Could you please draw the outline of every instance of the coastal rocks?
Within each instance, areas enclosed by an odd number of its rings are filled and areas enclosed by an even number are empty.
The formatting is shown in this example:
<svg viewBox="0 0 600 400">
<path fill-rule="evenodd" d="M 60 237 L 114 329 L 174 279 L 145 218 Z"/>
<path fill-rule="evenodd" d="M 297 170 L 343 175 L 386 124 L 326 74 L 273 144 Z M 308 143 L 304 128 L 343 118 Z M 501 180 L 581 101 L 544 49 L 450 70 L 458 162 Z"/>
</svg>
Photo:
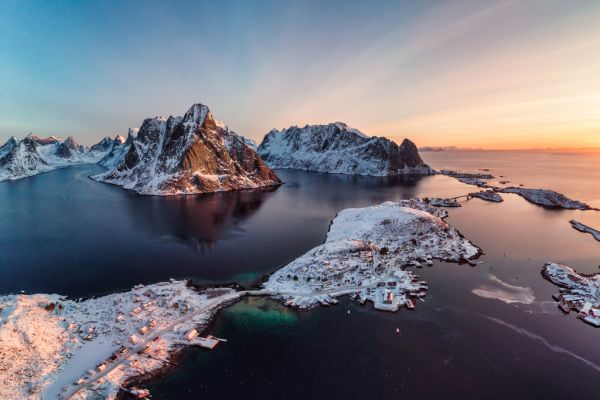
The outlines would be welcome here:
<svg viewBox="0 0 600 400">
<path fill-rule="evenodd" d="M 448 207 L 453 208 L 462 207 L 462 205 L 456 200 L 458 199 L 450 198 L 430 198 L 426 199 L 423 199 L 432 206 L 439 207 Z"/>
<path fill-rule="evenodd" d="M 106 172 L 92 177 L 96 180 L 121 186 L 135 191 L 141 194 L 168 195 L 203 193 L 279 185 L 281 182 L 275 173 L 267 166 L 253 149 L 225 126 L 216 122 L 207 106 L 200 104 L 194 104 L 183 117 L 158 117 L 146 119 L 140 128 L 137 136 L 125 154 L 113 168 Z"/>
<path fill-rule="evenodd" d="M 428 285 L 405 268 L 412 266 L 431 265 L 433 259 L 458 262 L 467 262 L 479 256 L 480 250 L 440 218 L 440 210 L 420 200 L 410 200 L 397 203 L 387 202 L 377 206 L 342 210 L 332 221 L 325 243 L 311 250 L 274 273 L 264 285 L 264 291 L 282 300 L 285 304 L 302 308 L 309 308 L 319 304 L 335 303 L 335 297 L 350 294 L 364 301 L 372 301 L 377 309 L 394 311 L 403 306 L 414 308 L 414 299 L 424 296 Z"/>
<path fill-rule="evenodd" d="M 494 188 L 497 192 L 506 193 L 512 193 L 517 194 L 530 202 L 544 207 L 551 208 L 575 209 L 580 210 L 593 210 L 590 206 L 582 202 L 568 198 L 564 195 L 548 189 L 533 189 L 518 187 L 508 187 L 506 188 Z"/>
<path fill-rule="evenodd" d="M 488 187 L 488 183 L 487 180 L 494 179 L 493 175 L 486 173 L 470 173 L 458 172 L 450 170 L 442 170 L 437 173 L 444 175 L 454 178 L 463 183 L 480 187 Z"/>
<path fill-rule="evenodd" d="M 272 168 L 282 168 L 329 173 L 350 174 L 374 176 L 383 176 L 413 174 L 430 174 L 434 171 L 423 162 L 415 144 L 406 138 L 400 146 L 386 138 L 380 137 L 368 137 L 358 130 L 348 127 L 345 123 L 337 122 L 326 125 L 307 125 L 302 128 L 295 126 L 279 131 L 274 129 L 266 135 L 258 148 L 258 152 L 268 165 Z"/>
<path fill-rule="evenodd" d="M 600 274 L 588 275 L 580 274 L 568 266 L 556 263 L 546 263 L 542 271 L 542 275 L 548 280 L 554 284 L 562 288 L 561 293 L 554 296 L 558 303 L 559 307 L 564 313 L 568 313 L 572 310 L 578 312 L 578 318 L 595 327 L 600 327 Z"/>
<path fill-rule="evenodd" d="M 600 241 L 600 231 L 597 230 L 589 226 L 575 220 L 571 220 L 570 223 L 574 229 L 575 229 L 581 232 L 593 234 L 591 235 L 598 241 Z"/>
<path fill-rule="evenodd" d="M 0 368 L 3 380 L 0 386 L 0 398 L 39 399 L 70 398 L 74 395 L 81 399 L 114 399 L 124 382 L 129 378 L 154 371 L 166 365 L 172 352 L 179 347 L 189 345 L 214 346 L 214 339 L 198 337 L 197 332 L 207 325 L 208 320 L 219 307 L 238 299 L 246 293 L 224 288 L 199 292 L 187 285 L 186 281 L 171 281 L 145 286 L 140 284 L 130 291 L 77 302 L 55 295 L 18 295 L 0 296 L 0 342 Z"/>
<path fill-rule="evenodd" d="M 503 198 L 493 190 L 483 190 L 485 191 L 481 191 L 469 193 L 469 196 L 492 202 L 502 202 Z"/>
<path fill-rule="evenodd" d="M 82 163 L 95 163 L 108 152 L 106 138 L 89 149 L 79 144 L 71 137 L 65 139 L 53 137 L 40 138 L 31 134 L 19 141 L 13 137 L 0 148 L 0 181 L 19 179 L 50 171 L 65 166 Z"/>
</svg>

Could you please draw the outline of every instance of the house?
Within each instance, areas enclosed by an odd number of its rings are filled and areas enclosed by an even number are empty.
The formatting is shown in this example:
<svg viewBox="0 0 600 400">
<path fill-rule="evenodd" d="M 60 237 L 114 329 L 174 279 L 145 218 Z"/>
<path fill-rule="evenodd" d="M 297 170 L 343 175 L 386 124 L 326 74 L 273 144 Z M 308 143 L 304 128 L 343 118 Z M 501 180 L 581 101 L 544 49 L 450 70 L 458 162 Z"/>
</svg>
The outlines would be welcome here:
<svg viewBox="0 0 600 400">
<path fill-rule="evenodd" d="M 185 334 L 185 338 L 189 341 L 191 341 L 198 336 L 199 333 L 198 333 L 197 329 L 193 328 L 195 329 L 193 329 L 189 331 Z"/>
<path fill-rule="evenodd" d="M 392 291 L 388 290 L 385 291 L 384 299 L 384 303 L 387 304 L 392 304 L 394 297 L 394 295 Z"/>
</svg>

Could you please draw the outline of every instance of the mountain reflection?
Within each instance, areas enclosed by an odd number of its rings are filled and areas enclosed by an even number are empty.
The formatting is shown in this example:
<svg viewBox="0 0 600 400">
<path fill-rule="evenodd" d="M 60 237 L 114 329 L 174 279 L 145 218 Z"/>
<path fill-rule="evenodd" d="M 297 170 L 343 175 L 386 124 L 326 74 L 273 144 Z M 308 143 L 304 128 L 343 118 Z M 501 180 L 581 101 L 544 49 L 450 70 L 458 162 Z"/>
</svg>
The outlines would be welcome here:
<svg viewBox="0 0 600 400">
<path fill-rule="evenodd" d="M 257 189 L 222 192 L 200 195 L 172 196 L 161 197 L 155 196 L 129 196 L 127 204 L 136 223 L 142 229 L 162 242 L 182 243 L 201 252 L 210 250 L 217 241 L 232 239 L 243 233 L 240 223 L 255 213 L 278 187 Z"/>
</svg>

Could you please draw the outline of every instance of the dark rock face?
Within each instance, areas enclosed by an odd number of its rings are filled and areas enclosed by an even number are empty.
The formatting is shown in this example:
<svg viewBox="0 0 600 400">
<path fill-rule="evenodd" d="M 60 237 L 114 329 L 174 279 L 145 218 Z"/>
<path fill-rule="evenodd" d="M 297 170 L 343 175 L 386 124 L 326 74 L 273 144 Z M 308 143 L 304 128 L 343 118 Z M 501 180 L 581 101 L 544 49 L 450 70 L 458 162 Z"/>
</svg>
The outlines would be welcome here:
<svg viewBox="0 0 600 400">
<path fill-rule="evenodd" d="M 57 141 L 57 146 L 56 150 L 55 155 L 62 158 L 71 158 L 77 154 L 81 155 L 81 154 L 85 153 L 85 148 L 77 143 L 72 136 L 68 136 L 65 140 L 61 142 Z"/>
<path fill-rule="evenodd" d="M 391 140 L 381 137 L 368 137 L 340 122 L 326 125 L 308 125 L 302 128 L 294 126 L 281 131 L 273 130 L 267 134 L 258 148 L 258 152 L 268 165 L 272 168 L 287 168 L 332 173 L 352 174 L 381 176 L 411 174 L 431 174 L 432 170 L 422 160 L 414 143 L 407 139 L 399 146 Z"/>
<path fill-rule="evenodd" d="M 128 151 L 131 144 L 134 138 L 130 129 L 130 131 L 127 139 L 120 135 L 117 135 L 114 140 L 111 140 L 110 147 L 108 151 L 104 157 L 97 163 L 109 169 L 114 168 L 121 160 Z"/>
<path fill-rule="evenodd" d="M 107 136 L 107 137 L 103 138 L 100 142 L 90 147 L 89 151 L 96 152 L 102 152 L 100 151 L 106 152 L 110 150 L 112 148 L 113 144 L 113 139 Z"/>
<path fill-rule="evenodd" d="M 146 119 L 140 128 L 137 137 L 131 141 L 130 147 L 114 168 L 93 178 L 103 182 L 111 183 L 146 194 L 172 195 L 176 194 L 203 193 L 277 185 L 281 182 L 275 173 L 265 165 L 261 158 L 234 133 L 216 123 L 207 106 L 200 104 L 194 104 L 183 117 L 170 117 L 166 119 L 159 117 Z"/>
</svg>

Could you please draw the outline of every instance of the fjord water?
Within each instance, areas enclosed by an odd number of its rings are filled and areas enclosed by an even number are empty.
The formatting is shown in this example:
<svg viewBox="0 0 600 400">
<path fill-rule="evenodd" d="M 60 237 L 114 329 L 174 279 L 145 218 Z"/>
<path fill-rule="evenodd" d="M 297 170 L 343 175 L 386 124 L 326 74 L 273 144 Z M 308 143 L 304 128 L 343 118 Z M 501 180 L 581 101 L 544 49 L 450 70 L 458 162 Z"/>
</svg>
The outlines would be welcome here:
<svg viewBox="0 0 600 400">
<path fill-rule="evenodd" d="M 572 218 L 600 227 L 600 213 L 542 209 L 514 195 L 504 195 L 505 203 L 495 204 L 474 199 L 451 211 L 448 221 L 486 252 L 476 267 L 445 263 L 414 270 L 429 283 L 429 294 L 412 312 L 382 313 L 343 298 L 337 306 L 297 312 L 268 299 L 248 299 L 219 312 L 209 333 L 229 339 L 214 350 L 186 349 L 172 371 L 147 383 L 156 399 L 284 398 L 289 399 L 346 398 L 471 398 L 595 398 L 600 390 L 600 331 L 584 324 L 571 315 L 563 316 L 551 301 L 556 288 L 540 276 L 545 261 L 563 262 L 585 273 L 599 272 L 600 242 L 569 227 Z M 248 286 L 323 241 L 330 221 L 339 210 L 413 197 L 462 195 L 477 189 L 444 176 L 398 179 L 355 177 L 288 171 L 277 171 L 286 184 L 274 190 L 233 192 L 202 196 L 146 197 L 86 178 L 102 169 L 96 166 L 75 166 L 19 181 L 0 183 L 0 292 L 55 292 L 75 297 L 98 295 L 171 278 L 191 278 L 200 283 L 238 282 Z M 600 207 L 600 162 L 595 155 L 503 152 L 424 152 L 423 158 L 435 168 L 447 167 L 473 171 L 485 167 L 515 184 L 551 188 Z"/>
</svg>

